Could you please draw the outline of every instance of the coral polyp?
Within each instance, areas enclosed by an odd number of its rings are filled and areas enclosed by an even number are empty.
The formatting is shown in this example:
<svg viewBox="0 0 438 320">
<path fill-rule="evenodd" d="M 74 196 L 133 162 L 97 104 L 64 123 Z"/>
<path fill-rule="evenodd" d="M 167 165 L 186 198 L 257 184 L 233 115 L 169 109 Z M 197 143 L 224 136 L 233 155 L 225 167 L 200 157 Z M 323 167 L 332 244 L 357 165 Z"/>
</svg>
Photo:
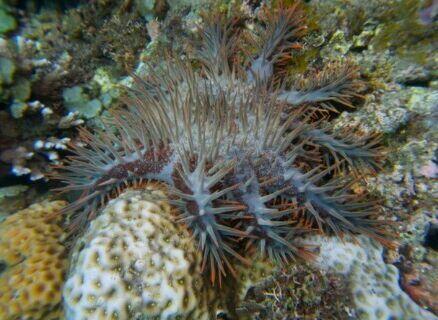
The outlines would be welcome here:
<svg viewBox="0 0 438 320">
<path fill-rule="evenodd" d="M 300 47 L 300 40 L 305 31 L 304 16 L 297 5 L 269 13 L 264 27 L 248 36 L 249 31 L 234 19 L 221 18 L 201 29 L 200 41 L 194 43 L 195 51 L 193 55 L 180 56 L 169 54 L 162 65 L 151 68 L 146 78 L 134 76 L 135 84 L 126 100 L 127 108 L 115 111 L 104 122 L 103 129 L 92 132 L 86 129 L 80 129 L 80 143 L 70 145 L 73 154 L 54 177 L 67 184 L 59 190 L 66 192 L 75 191 L 81 195 L 66 208 L 73 234 L 79 232 L 86 223 L 94 218 L 102 204 L 131 185 L 141 189 L 142 181 L 159 181 L 167 184 L 171 204 L 180 209 L 175 219 L 186 225 L 196 240 L 203 255 L 202 270 L 209 270 L 212 282 L 234 271 L 233 264 L 236 260 L 247 264 L 249 255 L 257 251 L 278 263 L 286 263 L 298 257 L 310 259 L 313 254 L 296 242 L 298 236 L 310 232 L 330 232 L 337 235 L 362 233 L 383 242 L 387 242 L 381 220 L 376 220 L 379 214 L 378 201 L 370 200 L 369 194 L 357 195 L 350 189 L 359 171 L 369 168 L 377 169 L 380 155 L 377 138 L 361 136 L 353 132 L 333 130 L 329 119 L 333 111 L 354 106 L 364 84 L 359 78 L 358 71 L 351 63 L 330 63 L 318 71 L 310 71 L 293 82 L 286 78 L 285 63 L 291 56 L 291 51 Z M 258 48 L 252 56 L 243 48 L 251 46 Z"/>
</svg>

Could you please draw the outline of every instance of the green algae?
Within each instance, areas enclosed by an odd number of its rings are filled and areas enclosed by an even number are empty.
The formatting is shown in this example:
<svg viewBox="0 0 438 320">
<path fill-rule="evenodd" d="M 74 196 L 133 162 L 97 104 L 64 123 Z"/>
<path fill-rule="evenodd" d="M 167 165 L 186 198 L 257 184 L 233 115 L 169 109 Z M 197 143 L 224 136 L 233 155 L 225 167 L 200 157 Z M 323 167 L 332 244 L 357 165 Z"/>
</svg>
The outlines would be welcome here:
<svg viewBox="0 0 438 320">
<path fill-rule="evenodd" d="M 31 83 L 28 79 L 22 78 L 20 78 L 15 81 L 14 85 L 10 88 L 12 96 L 13 96 L 15 100 L 21 101 L 24 102 L 28 100 L 31 96 Z"/>
<path fill-rule="evenodd" d="M 434 50 L 433 44 L 438 40 L 438 27 L 436 23 L 422 23 L 419 16 L 420 10 L 431 4 L 421 0 L 391 0 L 383 2 L 376 0 L 365 1 L 355 0 L 337 0 L 329 1 L 319 0 L 317 5 L 311 6 L 310 13 L 311 20 L 319 24 L 319 29 L 327 38 L 331 38 L 333 34 L 341 31 L 345 33 L 346 40 L 351 43 L 354 50 L 360 51 L 367 48 L 371 48 L 377 52 L 382 52 L 389 50 L 399 56 L 419 63 L 426 64 L 430 62 L 431 54 Z"/>
<path fill-rule="evenodd" d="M 0 57 L 0 86 L 3 84 L 11 84 L 13 81 L 14 74 L 16 70 L 16 67 L 14 63 L 11 59 L 3 57 Z"/>
<path fill-rule="evenodd" d="M 423 1 L 415 0 L 403 0 L 401 1 L 389 1 L 385 6 L 385 10 L 382 10 L 378 17 L 381 23 L 376 30 L 372 43 L 377 50 L 384 50 L 390 48 L 394 48 L 398 54 L 408 54 L 408 51 L 417 51 L 416 49 L 429 43 L 432 43 L 438 39 L 436 32 L 436 27 L 421 23 L 419 14 Z"/>
<path fill-rule="evenodd" d="M 28 106 L 25 102 L 17 101 L 12 102 L 9 107 L 12 117 L 16 119 L 22 118 L 25 112 L 28 108 Z"/>
<path fill-rule="evenodd" d="M 7 33 L 14 30 L 17 26 L 16 20 L 10 11 L 11 11 L 9 7 L 5 4 L 3 0 L 0 0 L 0 35 Z"/>
<path fill-rule="evenodd" d="M 95 116 L 99 114 L 102 109 L 102 103 L 97 99 L 92 99 L 84 92 L 83 88 L 79 86 L 64 89 L 63 94 L 64 103 L 68 110 L 72 112 L 78 112 L 82 116 L 88 119 L 94 118 Z"/>
</svg>

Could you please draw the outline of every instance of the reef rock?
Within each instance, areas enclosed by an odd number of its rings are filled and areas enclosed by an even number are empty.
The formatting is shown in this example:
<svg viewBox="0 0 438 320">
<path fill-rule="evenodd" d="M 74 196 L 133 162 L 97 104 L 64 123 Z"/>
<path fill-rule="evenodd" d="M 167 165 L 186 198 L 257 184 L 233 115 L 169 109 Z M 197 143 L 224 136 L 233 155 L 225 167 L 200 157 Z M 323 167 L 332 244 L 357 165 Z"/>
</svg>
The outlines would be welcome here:
<svg viewBox="0 0 438 320">
<path fill-rule="evenodd" d="M 315 262 L 317 266 L 323 270 L 333 271 L 347 276 L 349 280 L 354 303 L 358 319 L 437 319 L 436 316 L 417 305 L 401 288 L 399 284 L 399 271 L 395 266 L 386 263 L 383 259 L 383 249 L 380 245 L 369 239 L 359 236 L 356 243 L 336 238 L 326 238 L 318 237 L 313 240 L 320 246 L 320 254 L 318 258 Z"/>
</svg>

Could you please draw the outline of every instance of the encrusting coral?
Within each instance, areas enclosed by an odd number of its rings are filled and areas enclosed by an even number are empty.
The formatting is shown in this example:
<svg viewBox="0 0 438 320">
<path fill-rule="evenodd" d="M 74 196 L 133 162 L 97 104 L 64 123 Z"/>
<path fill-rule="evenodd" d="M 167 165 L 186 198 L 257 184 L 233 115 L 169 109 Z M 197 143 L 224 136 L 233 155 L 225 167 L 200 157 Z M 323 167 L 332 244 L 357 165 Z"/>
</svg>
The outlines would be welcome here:
<svg viewBox="0 0 438 320">
<path fill-rule="evenodd" d="M 65 248 L 62 244 L 64 233 L 63 229 L 59 226 L 61 216 L 48 220 L 47 217 L 54 214 L 67 204 L 63 201 L 53 201 L 33 205 L 12 215 L 0 224 L 0 263 L 2 267 L 0 275 L 0 318 L 5 320 L 28 319 L 40 320 L 53 319 L 58 319 L 61 314 L 61 290 L 67 265 L 66 252 Z"/>
<path fill-rule="evenodd" d="M 173 220 L 174 211 L 165 200 L 166 196 L 157 184 L 148 184 L 140 190 L 129 190 L 110 202 L 96 219 L 91 224 L 87 232 L 76 244 L 72 257 L 71 273 L 68 278 L 64 290 L 65 307 L 67 319 L 155 319 L 213 319 L 216 308 L 211 295 L 204 283 L 204 279 L 200 270 L 200 262 L 202 257 L 185 228 Z"/>
<path fill-rule="evenodd" d="M 247 264 L 249 256 L 257 251 L 278 263 L 286 263 L 298 257 L 309 259 L 314 255 L 295 241 L 298 236 L 311 231 L 325 231 L 338 235 L 363 233 L 388 245 L 383 221 L 379 219 L 378 201 L 370 199 L 369 194 L 357 195 L 350 188 L 360 171 L 378 169 L 379 151 L 378 138 L 361 136 L 355 132 L 336 131 L 329 125 L 333 112 L 353 107 L 365 84 L 359 79 L 358 70 L 350 62 L 330 63 L 318 70 L 311 70 L 296 81 L 288 81 L 284 67 L 305 32 L 304 14 L 297 3 L 289 7 L 279 8 L 266 15 L 265 27 L 253 32 L 244 29 L 240 19 L 221 17 L 202 28 L 200 41 L 192 44 L 195 54 L 183 57 L 169 55 L 160 67 L 150 66 L 149 76 L 144 79 L 134 76 L 136 86 L 126 100 L 128 108 L 115 111 L 104 123 L 104 129 L 93 132 L 81 128 L 79 144 L 70 144 L 73 155 L 53 176 L 67 185 L 59 189 L 64 192 L 77 191 L 81 196 L 63 211 L 69 214 L 70 230 L 77 234 L 86 223 L 94 219 L 102 204 L 126 187 L 144 180 L 156 180 L 168 184 L 171 203 L 181 211 L 174 219 L 184 224 L 195 238 L 202 253 L 201 270 L 208 270 L 212 283 L 229 273 L 235 274 L 235 262 Z M 245 48 L 256 47 L 252 56 Z"/>
</svg>

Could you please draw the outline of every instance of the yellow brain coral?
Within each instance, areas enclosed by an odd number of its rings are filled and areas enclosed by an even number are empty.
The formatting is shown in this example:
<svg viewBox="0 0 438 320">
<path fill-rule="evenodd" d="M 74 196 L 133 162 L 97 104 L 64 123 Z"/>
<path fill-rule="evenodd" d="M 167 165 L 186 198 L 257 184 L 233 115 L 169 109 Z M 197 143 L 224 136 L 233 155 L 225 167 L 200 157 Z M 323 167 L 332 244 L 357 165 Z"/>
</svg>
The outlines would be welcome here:
<svg viewBox="0 0 438 320">
<path fill-rule="evenodd" d="M 35 204 L 8 217 L 0 226 L 0 280 L 0 319 L 4 320 L 21 319 L 58 319 L 61 313 L 60 307 L 61 297 L 61 288 L 67 264 L 65 248 L 61 243 L 63 236 L 63 231 L 58 224 L 60 217 L 48 219 L 49 215 L 61 209 L 66 203 L 62 201 L 56 201 Z"/>
</svg>

